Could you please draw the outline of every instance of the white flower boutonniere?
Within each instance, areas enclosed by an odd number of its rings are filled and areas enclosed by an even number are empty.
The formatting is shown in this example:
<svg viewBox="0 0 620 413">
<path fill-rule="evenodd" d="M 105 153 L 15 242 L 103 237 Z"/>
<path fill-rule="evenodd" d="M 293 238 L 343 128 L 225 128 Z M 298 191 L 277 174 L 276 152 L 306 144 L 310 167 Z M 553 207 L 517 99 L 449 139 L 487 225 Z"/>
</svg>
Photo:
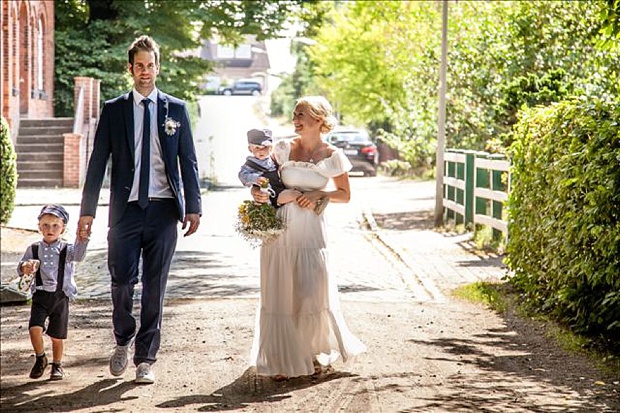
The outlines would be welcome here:
<svg viewBox="0 0 620 413">
<path fill-rule="evenodd" d="M 170 117 L 169 116 L 169 102 L 165 99 L 164 105 L 166 113 L 165 116 L 164 125 L 163 123 L 165 133 L 170 136 L 174 135 L 179 127 L 181 126 L 180 122 L 177 121 Z"/>
<path fill-rule="evenodd" d="M 166 134 L 170 136 L 174 135 L 179 127 L 181 126 L 180 122 L 177 121 L 169 117 L 166 117 L 164 123 L 164 129 Z"/>
</svg>

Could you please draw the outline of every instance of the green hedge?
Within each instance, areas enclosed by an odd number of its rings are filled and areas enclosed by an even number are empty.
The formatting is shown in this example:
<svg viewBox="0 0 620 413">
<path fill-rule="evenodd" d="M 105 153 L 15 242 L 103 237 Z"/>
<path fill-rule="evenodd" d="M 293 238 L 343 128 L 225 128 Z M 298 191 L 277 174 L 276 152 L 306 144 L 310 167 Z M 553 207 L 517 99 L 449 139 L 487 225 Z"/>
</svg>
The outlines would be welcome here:
<svg viewBox="0 0 620 413">
<path fill-rule="evenodd" d="M 564 101 L 549 107 L 524 110 L 514 130 L 515 140 L 510 150 L 513 164 L 511 193 L 509 199 L 509 219 L 508 266 L 514 273 L 510 281 L 523 293 L 523 298 L 537 310 L 553 315 L 578 333 L 601 336 L 617 343 L 620 338 L 620 102 L 606 102 L 593 98 L 582 98 L 578 100 Z"/>
<path fill-rule="evenodd" d="M 14 203 L 16 192 L 17 180 L 16 155 L 10 135 L 8 123 L 3 116 L 0 120 L 0 160 L 1 164 L 0 181 L 0 223 L 5 224 L 8 222 L 14 209 Z"/>
</svg>

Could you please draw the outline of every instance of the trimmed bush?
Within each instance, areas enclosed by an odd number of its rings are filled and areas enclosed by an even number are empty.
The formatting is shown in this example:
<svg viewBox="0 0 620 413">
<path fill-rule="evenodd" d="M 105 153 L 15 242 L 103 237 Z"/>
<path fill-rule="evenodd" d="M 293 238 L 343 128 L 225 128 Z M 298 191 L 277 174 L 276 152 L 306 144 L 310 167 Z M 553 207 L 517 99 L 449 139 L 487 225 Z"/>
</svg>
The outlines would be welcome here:
<svg viewBox="0 0 620 413">
<path fill-rule="evenodd" d="M 0 224 L 6 224 L 9 220 L 13 212 L 17 183 L 17 174 L 16 155 L 10 135 L 8 124 L 3 116 L 1 117 L 0 140 L 0 159 L 1 163 L 0 182 Z"/>
<path fill-rule="evenodd" d="M 525 110 L 514 128 L 515 140 L 510 150 L 512 157 L 512 181 L 509 199 L 509 235 L 507 264 L 514 273 L 510 282 L 521 291 L 525 300 L 537 310 L 552 315 L 578 333 L 601 336 L 617 343 L 620 338 L 620 102 L 606 102 L 589 97 L 577 100 L 565 101 L 548 107 Z"/>
</svg>

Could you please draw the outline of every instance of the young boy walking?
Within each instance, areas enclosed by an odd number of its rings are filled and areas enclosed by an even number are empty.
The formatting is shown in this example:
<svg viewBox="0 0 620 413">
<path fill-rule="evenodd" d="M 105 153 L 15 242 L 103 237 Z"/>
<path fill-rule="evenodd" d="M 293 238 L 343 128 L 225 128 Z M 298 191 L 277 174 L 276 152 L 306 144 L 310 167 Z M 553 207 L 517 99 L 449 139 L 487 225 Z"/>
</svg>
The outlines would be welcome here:
<svg viewBox="0 0 620 413">
<path fill-rule="evenodd" d="M 37 379 L 43 375 L 48 365 L 48 359 L 46 355 L 43 337 L 44 332 L 52 339 L 52 364 L 50 380 L 61 380 L 65 376 L 61 366 L 64 340 L 67 338 L 69 311 L 69 299 L 77 296 L 77 289 L 74 277 L 74 261 L 80 261 L 84 258 L 88 244 L 88 238 L 86 234 L 77 237 L 74 245 L 61 240 L 70 216 L 61 205 L 50 204 L 43 207 L 38 217 L 38 226 L 43 239 L 29 246 L 18 264 L 17 271 L 21 278 L 35 276 L 30 288 L 33 293 L 29 326 L 29 335 L 36 357 L 36 361 L 30 372 L 30 378 Z"/>
</svg>

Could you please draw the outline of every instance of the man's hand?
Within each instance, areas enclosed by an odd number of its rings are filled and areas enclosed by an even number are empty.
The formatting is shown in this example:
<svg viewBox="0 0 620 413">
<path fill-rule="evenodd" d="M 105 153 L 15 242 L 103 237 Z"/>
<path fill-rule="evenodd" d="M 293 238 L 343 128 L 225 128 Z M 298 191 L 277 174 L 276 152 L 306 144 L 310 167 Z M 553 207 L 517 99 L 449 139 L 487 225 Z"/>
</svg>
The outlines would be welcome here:
<svg viewBox="0 0 620 413">
<path fill-rule="evenodd" d="M 77 233 L 77 237 L 79 241 L 85 241 L 89 239 L 91 234 L 93 220 L 93 216 L 84 215 L 80 217 L 78 222 Z"/>
<path fill-rule="evenodd" d="M 187 231 L 185 232 L 184 237 L 190 236 L 191 235 L 196 232 L 199 226 L 200 222 L 200 215 L 198 214 L 186 214 L 186 215 L 183 222 L 182 229 L 184 230 L 188 225 L 189 223 L 189 227 Z"/>
</svg>

